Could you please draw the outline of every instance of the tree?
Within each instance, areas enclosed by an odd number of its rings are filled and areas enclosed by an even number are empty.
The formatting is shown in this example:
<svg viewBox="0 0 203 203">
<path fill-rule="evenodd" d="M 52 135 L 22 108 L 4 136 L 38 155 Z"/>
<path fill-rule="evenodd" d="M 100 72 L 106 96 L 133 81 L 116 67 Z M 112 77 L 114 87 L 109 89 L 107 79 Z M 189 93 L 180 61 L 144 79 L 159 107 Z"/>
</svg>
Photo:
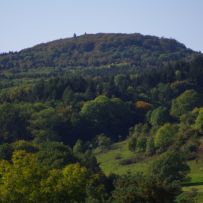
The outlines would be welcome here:
<svg viewBox="0 0 203 203">
<path fill-rule="evenodd" d="M 4 105 L 0 105 L 0 142 L 11 142 L 20 139 L 31 139 L 27 130 L 28 122 L 26 117 L 23 113 L 23 112 L 19 107 L 18 105 L 14 104 L 2 104 Z"/>
<path fill-rule="evenodd" d="M 137 120 L 140 122 L 144 122 L 145 120 L 146 113 L 151 109 L 152 105 L 149 103 L 145 101 L 140 100 L 135 102 L 135 107 L 137 116 Z"/>
<path fill-rule="evenodd" d="M 114 140 L 118 139 L 119 135 L 122 136 L 126 134 L 130 125 L 131 125 L 132 121 L 132 113 L 130 110 L 129 106 L 126 104 L 121 100 L 117 98 L 110 99 L 106 96 L 100 95 L 93 100 L 87 101 L 83 106 L 80 112 L 80 115 L 88 122 L 89 126 L 90 127 L 86 126 L 86 128 L 89 128 L 89 132 L 92 133 L 92 137 L 98 134 L 102 134 L 103 133 L 109 136 L 111 136 L 113 140 Z"/>
<path fill-rule="evenodd" d="M 129 139 L 128 146 L 129 150 L 134 151 L 145 151 L 147 138 L 149 134 L 149 128 L 148 124 L 136 124 L 134 128 L 130 128 Z"/>
<path fill-rule="evenodd" d="M 203 109 L 202 107 L 199 111 L 198 115 L 195 122 L 195 127 L 202 135 L 203 133 Z"/>
<path fill-rule="evenodd" d="M 134 152 L 136 151 L 137 141 L 137 137 L 133 136 L 129 139 L 128 145 L 128 149 L 131 151 L 135 151 Z"/>
<path fill-rule="evenodd" d="M 176 140 L 176 136 L 178 129 L 178 127 L 177 126 L 172 124 L 167 123 L 165 124 L 158 129 L 155 135 L 154 141 L 155 145 L 156 148 L 160 151 L 164 151 L 168 147 Z"/>
<path fill-rule="evenodd" d="M 1 161 L 3 158 L 5 160 L 9 160 L 7 161 L 11 160 L 11 158 L 13 150 L 11 145 L 7 143 L 3 143 L 5 144 L 1 144 L 0 147 L 0 157 Z"/>
<path fill-rule="evenodd" d="M 175 182 L 179 183 L 185 180 L 186 176 L 189 171 L 189 167 L 187 164 L 186 160 L 183 155 L 179 152 L 168 152 L 163 154 L 157 159 L 159 160 L 154 161 L 151 166 L 151 174 L 155 175 L 159 180 L 164 182 L 166 183 L 170 183 Z"/>
<path fill-rule="evenodd" d="M 163 107 L 159 107 L 155 109 L 151 112 L 150 119 L 150 124 L 153 126 L 157 126 L 162 125 L 167 122 L 169 122 L 170 118 L 169 113 L 167 109 L 168 108 Z"/>
<path fill-rule="evenodd" d="M 49 169 L 38 164 L 37 158 L 36 154 L 30 153 L 21 150 L 19 151 L 14 151 L 11 162 L 3 160 L 0 161 L 0 201 L 3 202 L 13 203 L 14 202 L 24 202 L 29 203 L 42 202 L 46 203 L 65 202 L 67 201 L 72 202 L 84 202 L 87 196 L 86 189 L 88 185 L 93 184 L 92 175 L 85 167 L 81 167 L 79 163 L 73 164 L 69 164 L 59 169 Z M 97 181 L 99 190 L 100 181 Z"/>
<path fill-rule="evenodd" d="M 100 150 L 104 150 L 109 149 L 109 148 L 111 144 L 111 139 L 103 134 L 101 134 L 96 137 L 96 142 L 98 147 L 102 149 Z"/>
<path fill-rule="evenodd" d="M 137 151 L 140 152 L 144 152 L 146 148 L 146 144 L 147 138 L 145 136 L 141 135 L 137 138 L 136 147 Z"/>
<path fill-rule="evenodd" d="M 163 79 L 159 79 L 159 84 L 155 87 L 150 90 L 151 97 L 153 101 L 155 101 L 160 105 L 169 105 L 172 97 L 173 97 L 173 93 L 171 88 L 170 83 L 163 83 Z M 163 74 L 162 72 L 161 74 Z"/>
<path fill-rule="evenodd" d="M 74 101 L 74 92 L 69 88 L 71 87 L 66 87 L 63 93 L 63 94 L 62 98 L 65 104 L 68 104 Z"/>
<path fill-rule="evenodd" d="M 107 201 L 111 199 L 111 195 L 110 193 L 112 190 L 112 186 L 113 188 L 110 178 L 104 177 L 106 176 L 102 173 L 96 173 L 91 175 L 86 186 L 86 191 L 87 197 L 85 201 L 85 202 L 89 203 L 109 203 L 112 201 Z"/>
<path fill-rule="evenodd" d="M 42 110 L 33 114 L 30 121 L 30 130 L 32 134 L 37 142 L 48 141 L 58 141 L 61 139 L 60 134 L 60 132 L 63 128 L 62 123 L 63 125 L 63 120 L 61 116 L 54 108 L 50 107 Z"/>
<path fill-rule="evenodd" d="M 75 155 L 83 153 L 87 150 L 85 148 L 85 144 L 86 143 L 82 142 L 79 138 L 74 145 L 73 148 L 73 152 Z"/>
<path fill-rule="evenodd" d="M 197 84 L 197 86 L 202 86 L 203 82 L 202 80 L 203 74 L 203 59 L 202 55 L 199 55 L 195 57 L 195 58 L 191 63 L 189 73 L 189 78 Z"/>
<path fill-rule="evenodd" d="M 88 170 L 94 173 L 101 172 L 101 170 L 99 166 L 99 163 L 98 163 L 96 158 L 94 154 L 93 154 L 91 150 L 88 150 L 83 153 L 77 154 L 76 153 L 76 158 L 80 164 L 84 167 L 88 168 Z"/>
<path fill-rule="evenodd" d="M 187 90 L 184 92 L 175 99 L 172 102 L 171 111 L 171 115 L 177 118 L 180 118 L 180 116 L 188 112 L 193 110 L 195 108 L 193 107 L 198 107 L 200 103 L 200 101 L 198 93 L 194 90 Z"/>
<path fill-rule="evenodd" d="M 88 180 L 87 177 L 87 169 L 83 167 L 80 166 L 80 164 L 69 164 L 61 170 L 57 169 L 59 170 L 54 169 L 49 172 L 47 179 L 42 180 L 41 186 L 42 184 L 41 192 L 46 202 L 66 202 L 67 200 L 70 202 L 83 202 L 86 196 L 86 185 Z"/>
<path fill-rule="evenodd" d="M 40 190 L 40 182 L 43 177 L 45 177 L 45 172 L 44 174 L 43 168 L 39 167 L 37 163 L 36 157 L 35 155 L 30 153 L 26 153 L 25 151 L 15 151 L 12 157 L 12 163 L 5 161 L 4 160 L 0 162 L 0 201 L 2 202 L 6 202 L 10 203 L 15 202 L 39 202 L 41 201 Z"/>
<path fill-rule="evenodd" d="M 138 173 L 134 175 L 128 173 L 117 178 L 114 184 L 115 189 L 112 194 L 113 198 L 113 203 L 135 203 L 139 202 L 140 203 L 175 203 L 176 195 L 180 194 L 180 190 L 178 186 L 176 185 L 170 184 L 166 185 L 166 184 L 158 180 L 155 176 L 151 175 L 146 176 L 146 175 Z"/>
<path fill-rule="evenodd" d="M 45 167 L 49 169 L 58 168 L 63 168 L 65 165 L 76 162 L 76 160 L 73 155 L 72 150 L 67 146 L 60 142 L 45 142 L 41 144 L 40 143 L 39 150 L 36 155 L 37 156 L 37 160 L 39 164 L 41 167 Z"/>
<path fill-rule="evenodd" d="M 115 181 L 114 185 L 115 189 L 112 194 L 114 202 L 118 203 L 122 203 L 126 202 L 130 203 L 139 202 L 144 202 L 143 198 L 140 193 L 140 190 L 138 190 L 138 185 L 141 185 L 141 181 L 143 181 L 143 176 L 141 176 L 138 174 L 134 176 L 131 174 L 127 174 L 120 177 Z M 138 183 L 139 181 L 139 184 Z"/>
<path fill-rule="evenodd" d="M 123 93 L 123 91 L 124 93 L 127 87 L 128 82 L 128 78 L 125 77 L 127 76 L 123 74 L 119 74 L 115 76 L 114 79 L 115 86 L 117 87 L 119 91 Z"/>
</svg>

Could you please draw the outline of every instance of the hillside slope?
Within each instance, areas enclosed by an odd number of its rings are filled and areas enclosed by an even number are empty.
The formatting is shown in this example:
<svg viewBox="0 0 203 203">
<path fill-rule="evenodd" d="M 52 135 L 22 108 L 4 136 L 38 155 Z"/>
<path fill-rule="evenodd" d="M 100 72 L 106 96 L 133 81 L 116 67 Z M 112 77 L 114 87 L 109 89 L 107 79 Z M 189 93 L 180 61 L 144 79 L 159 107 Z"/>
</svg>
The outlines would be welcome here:
<svg viewBox="0 0 203 203">
<path fill-rule="evenodd" d="M 202 174 L 203 162 L 202 158 L 203 136 L 203 55 L 192 58 L 196 53 L 174 40 L 165 39 L 137 34 L 130 35 L 118 34 L 97 34 L 56 41 L 41 45 L 15 53 L 4 54 L 0 56 L 0 181 L 0 202 L 64 202 L 68 199 L 72 202 L 110 202 L 112 198 L 114 202 L 137 202 L 136 199 L 146 203 L 191 202 L 195 197 L 196 193 L 181 192 L 181 186 L 186 191 L 190 191 L 194 185 L 197 190 L 200 203 L 203 197 L 202 184 L 203 178 Z M 75 195 L 67 194 L 67 191 L 73 191 Z M 132 201 L 124 198 L 133 196 Z M 191 177 L 191 182 L 188 182 L 187 175 Z M 117 176 L 107 176 L 113 172 Z"/>
</svg>

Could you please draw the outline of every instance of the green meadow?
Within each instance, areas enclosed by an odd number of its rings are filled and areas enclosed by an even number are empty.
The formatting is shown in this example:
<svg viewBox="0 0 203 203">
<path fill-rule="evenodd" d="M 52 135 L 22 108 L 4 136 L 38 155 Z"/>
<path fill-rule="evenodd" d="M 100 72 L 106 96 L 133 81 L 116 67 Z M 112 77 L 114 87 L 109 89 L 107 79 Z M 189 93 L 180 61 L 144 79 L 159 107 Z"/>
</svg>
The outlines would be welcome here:
<svg viewBox="0 0 203 203">
<path fill-rule="evenodd" d="M 126 140 L 112 145 L 109 150 L 102 151 L 96 150 L 95 152 L 97 159 L 100 164 L 100 166 L 106 175 L 108 175 L 112 173 L 119 174 L 123 174 L 127 172 L 128 171 L 132 173 L 140 172 L 147 173 L 148 170 L 151 162 L 152 163 L 156 158 L 156 156 L 155 156 L 148 158 L 140 154 L 135 153 L 128 150 L 128 141 Z M 195 188 L 198 192 L 197 200 L 198 198 L 198 203 L 202 203 L 203 201 L 203 160 L 201 156 L 198 161 L 191 161 L 188 163 L 190 167 L 190 174 L 189 172 L 190 181 L 185 184 L 183 188 L 184 191 L 190 191 Z"/>
</svg>

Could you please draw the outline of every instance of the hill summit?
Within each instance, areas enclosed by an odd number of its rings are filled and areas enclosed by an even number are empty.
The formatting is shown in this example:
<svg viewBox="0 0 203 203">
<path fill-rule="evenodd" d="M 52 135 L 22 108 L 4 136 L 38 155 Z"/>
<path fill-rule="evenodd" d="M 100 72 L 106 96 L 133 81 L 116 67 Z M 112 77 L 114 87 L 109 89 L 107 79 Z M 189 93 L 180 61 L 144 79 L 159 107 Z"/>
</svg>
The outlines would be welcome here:
<svg viewBox="0 0 203 203">
<path fill-rule="evenodd" d="M 146 35 L 142 35 L 137 33 L 133 34 L 109 34 L 100 33 L 96 34 L 86 34 L 79 36 L 75 36 L 71 38 L 61 39 L 46 43 L 43 43 L 27 49 L 17 52 L 4 53 L 0 55 L 0 69 L 20 68 L 21 69 L 33 68 L 52 67 L 94 67 L 114 65 L 132 65 L 140 67 L 144 67 L 148 66 L 156 67 L 164 63 L 175 61 L 187 58 L 194 54 L 195 52 L 173 39 L 162 38 Z"/>
</svg>

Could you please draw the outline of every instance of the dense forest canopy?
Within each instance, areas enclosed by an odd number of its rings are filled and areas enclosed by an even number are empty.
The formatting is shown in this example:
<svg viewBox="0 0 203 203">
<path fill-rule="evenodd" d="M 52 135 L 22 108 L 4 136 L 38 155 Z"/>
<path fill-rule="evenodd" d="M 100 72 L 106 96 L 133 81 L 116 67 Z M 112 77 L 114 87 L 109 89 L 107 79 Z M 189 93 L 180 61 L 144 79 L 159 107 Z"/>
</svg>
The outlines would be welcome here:
<svg viewBox="0 0 203 203">
<path fill-rule="evenodd" d="M 200 162 L 203 130 L 203 55 L 190 50 L 175 40 L 137 34 L 87 34 L 40 45 L 14 53 L 0 54 L 0 87 L 0 202 L 49 202 L 126 203 L 194 203 L 197 193 L 183 192 L 182 186 L 190 181 L 188 175 L 190 169 L 188 165 L 188 160 L 196 160 Z M 115 142 L 126 141 L 128 145 L 127 153 L 133 153 L 132 159 L 123 159 L 119 156 L 115 157 L 121 165 L 128 165 L 141 161 L 153 160 L 147 172 L 139 173 L 133 172 L 122 175 L 115 174 L 107 175 L 102 170 L 96 157 L 97 153 L 104 153 L 113 148 Z"/>
</svg>

